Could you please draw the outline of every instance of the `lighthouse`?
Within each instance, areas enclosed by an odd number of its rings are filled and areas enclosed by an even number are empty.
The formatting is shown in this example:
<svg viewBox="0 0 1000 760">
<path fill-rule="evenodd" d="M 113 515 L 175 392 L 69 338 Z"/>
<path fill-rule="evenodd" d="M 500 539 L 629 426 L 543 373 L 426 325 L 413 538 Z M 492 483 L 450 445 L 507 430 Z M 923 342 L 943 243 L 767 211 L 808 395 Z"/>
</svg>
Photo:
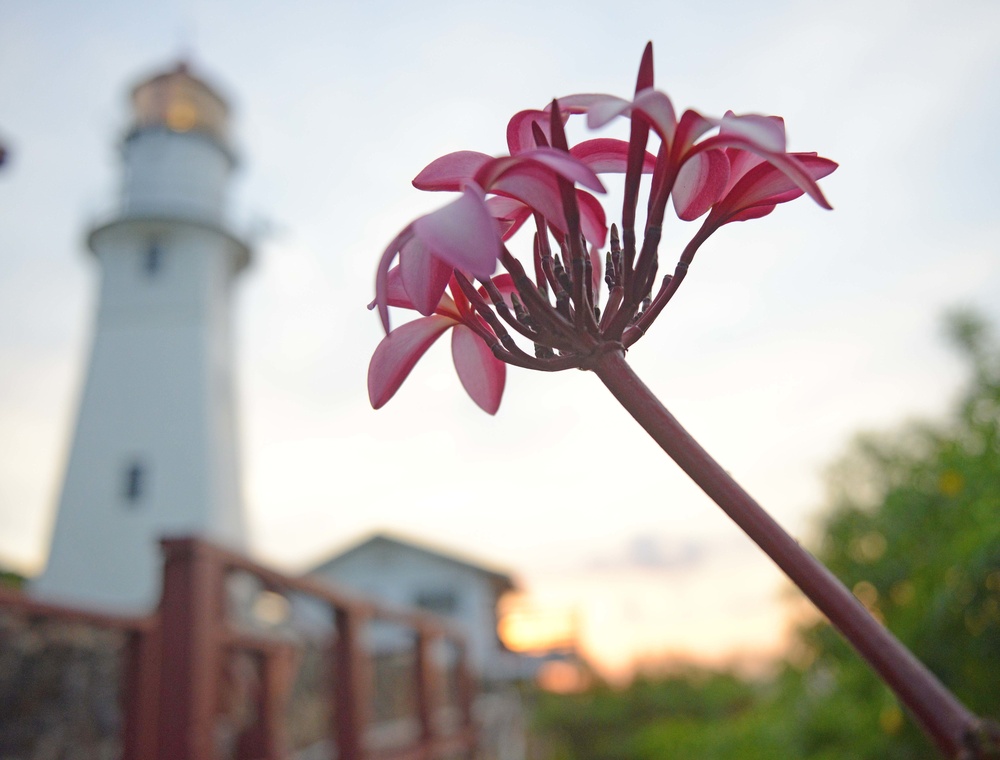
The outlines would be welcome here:
<svg viewBox="0 0 1000 760">
<path fill-rule="evenodd" d="M 159 538 L 193 534 L 238 550 L 246 545 L 239 472 L 232 353 L 232 286 L 251 260 L 250 247 L 225 224 L 226 193 L 236 161 L 229 137 L 229 108 L 222 96 L 182 64 L 138 84 L 131 92 L 131 123 L 121 143 L 123 176 L 118 207 L 111 219 L 92 228 L 86 241 L 99 269 L 100 289 L 88 366 L 60 496 L 47 568 L 32 586 L 35 595 L 51 600 L 96 605 L 115 610 L 141 612 L 157 604 L 160 575 Z"/>
</svg>

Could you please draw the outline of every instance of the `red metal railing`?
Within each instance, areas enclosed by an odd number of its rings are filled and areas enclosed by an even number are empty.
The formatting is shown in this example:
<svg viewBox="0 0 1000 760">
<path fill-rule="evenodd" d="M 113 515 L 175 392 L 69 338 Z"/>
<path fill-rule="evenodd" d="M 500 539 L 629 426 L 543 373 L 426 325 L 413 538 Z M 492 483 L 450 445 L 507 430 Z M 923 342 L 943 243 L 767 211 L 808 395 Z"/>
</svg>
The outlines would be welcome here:
<svg viewBox="0 0 1000 760">
<path fill-rule="evenodd" d="M 296 756 L 289 732 L 289 708 L 293 683 L 302 670 L 301 636 L 291 619 L 277 626 L 251 626 L 235 618 L 228 582 L 234 577 L 251 578 L 256 588 L 236 600 L 236 606 L 251 608 L 254 596 L 263 593 L 285 599 L 303 599 L 328 614 L 330 626 L 321 633 L 323 684 L 324 755 L 342 760 L 431 760 L 438 757 L 473 757 L 477 738 L 471 711 L 474 688 L 466 659 L 463 639 L 441 621 L 428 615 L 391 609 L 345 593 L 317 580 L 285 576 L 240 556 L 195 538 L 162 540 L 164 556 L 163 593 L 157 613 L 148 617 L 117 617 L 36 602 L 20 594 L 0 590 L 0 605 L 27 617 L 78 623 L 122 631 L 127 636 L 120 689 L 124 718 L 122 757 L 126 760 L 277 760 Z M 369 641 L 372 624 L 393 626 L 412 642 L 412 668 L 403 672 L 409 683 L 393 682 L 389 690 L 411 689 L 414 730 L 395 743 L 375 742 L 375 681 L 379 660 Z M 441 658 L 434 655 L 444 645 L 455 655 L 449 662 L 455 694 L 450 705 L 445 704 Z M 243 720 L 225 748 L 219 746 L 231 704 L 241 699 Z"/>
</svg>

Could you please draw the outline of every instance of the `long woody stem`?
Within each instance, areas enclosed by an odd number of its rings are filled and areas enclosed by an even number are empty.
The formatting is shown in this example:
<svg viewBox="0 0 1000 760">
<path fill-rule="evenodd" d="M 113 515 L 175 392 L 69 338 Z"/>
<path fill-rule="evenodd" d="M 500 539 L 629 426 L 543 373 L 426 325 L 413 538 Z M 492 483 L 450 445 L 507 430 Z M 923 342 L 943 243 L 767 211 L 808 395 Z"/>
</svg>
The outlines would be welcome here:
<svg viewBox="0 0 1000 760">
<path fill-rule="evenodd" d="M 836 577 L 780 527 L 686 431 L 625 362 L 623 351 L 609 351 L 595 357 L 590 367 L 618 400 L 661 447 L 789 577 L 844 636 L 896 694 L 947 758 L 969 758 L 984 757 L 976 748 L 976 739 L 984 729 L 982 722 L 958 701 L 956 697 L 884 627 L 878 623 Z"/>
</svg>

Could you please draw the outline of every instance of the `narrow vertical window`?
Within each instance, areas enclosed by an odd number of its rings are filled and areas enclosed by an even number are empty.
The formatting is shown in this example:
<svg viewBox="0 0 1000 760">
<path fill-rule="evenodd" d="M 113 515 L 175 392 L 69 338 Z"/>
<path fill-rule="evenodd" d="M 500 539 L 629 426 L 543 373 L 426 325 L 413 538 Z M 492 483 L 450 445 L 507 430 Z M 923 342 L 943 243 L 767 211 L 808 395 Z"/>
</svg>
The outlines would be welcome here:
<svg viewBox="0 0 1000 760">
<path fill-rule="evenodd" d="M 152 277 L 158 273 L 162 265 L 163 253 L 161 246 L 158 243 L 154 242 L 147 247 L 144 263 L 144 267 L 146 274 Z"/>
<path fill-rule="evenodd" d="M 142 497 L 146 486 L 146 475 L 145 470 L 141 462 L 135 461 L 128 464 L 125 471 L 124 494 L 126 500 L 129 506 L 136 506 Z"/>
</svg>

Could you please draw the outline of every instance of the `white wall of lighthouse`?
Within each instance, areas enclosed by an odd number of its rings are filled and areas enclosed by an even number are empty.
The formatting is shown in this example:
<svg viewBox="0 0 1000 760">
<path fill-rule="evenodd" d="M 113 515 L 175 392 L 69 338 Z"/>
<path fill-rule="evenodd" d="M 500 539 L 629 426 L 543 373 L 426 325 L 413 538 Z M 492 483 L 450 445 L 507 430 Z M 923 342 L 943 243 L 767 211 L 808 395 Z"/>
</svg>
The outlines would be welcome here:
<svg viewBox="0 0 1000 760">
<path fill-rule="evenodd" d="M 181 67 L 140 84 L 133 92 L 134 126 L 122 144 L 124 170 L 119 212 L 90 233 L 88 242 L 100 271 L 100 290 L 89 363 L 58 509 L 48 567 L 33 587 L 36 594 L 47 598 L 99 604 L 116 609 L 146 610 L 157 602 L 160 568 L 157 540 L 167 535 L 195 534 L 241 550 L 246 545 L 240 484 L 232 354 L 231 287 L 249 260 L 249 248 L 224 225 L 226 191 L 234 161 L 225 136 L 225 104 L 213 91 Z"/>
</svg>

